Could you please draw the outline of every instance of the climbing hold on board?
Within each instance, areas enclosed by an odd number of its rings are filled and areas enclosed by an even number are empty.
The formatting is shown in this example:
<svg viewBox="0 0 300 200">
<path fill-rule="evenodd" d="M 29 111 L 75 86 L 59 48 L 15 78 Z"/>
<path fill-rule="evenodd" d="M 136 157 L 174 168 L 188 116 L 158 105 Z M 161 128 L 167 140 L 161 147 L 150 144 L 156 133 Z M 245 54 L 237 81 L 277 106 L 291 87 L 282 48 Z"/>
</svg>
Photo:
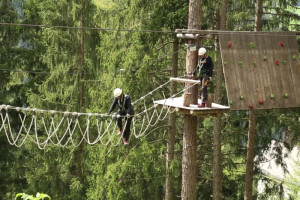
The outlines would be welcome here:
<svg viewBox="0 0 300 200">
<path fill-rule="evenodd" d="M 288 94 L 287 93 L 283 95 L 285 96 L 283 97 L 288 98 Z"/>
<path fill-rule="evenodd" d="M 281 41 L 280 40 L 279 45 L 282 47 L 284 47 L 284 43 Z"/>
<path fill-rule="evenodd" d="M 265 62 L 267 60 L 267 56 L 264 56 L 263 59 Z"/>
<path fill-rule="evenodd" d="M 282 64 L 285 65 L 286 65 L 287 61 L 282 61 Z"/>
<path fill-rule="evenodd" d="M 278 67 L 280 63 L 280 62 L 278 60 L 275 62 Z"/>
<path fill-rule="evenodd" d="M 253 63 L 254 68 L 255 67 L 257 66 L 255 60 Z"/>
<path fill-rule="evenodd" d="M 228 47 L 229 49 L 232 45 L 230 41 L 228 43 Z"/>
<path fill-rule="evenodd" d="M 293 60 L 296 60 L 297 58 L 296 54 L 295 56 L 294 54 L 292 57 Z"/>
<path fill-rule="evenodd" d="M 249 108 L 252 109 L 253 107 L 253 105 L 251 104 L 249 104 Z"/>
<path fill-rule="evenodd" d="M 244 96 L 241 95 L 240 98 L 242 100 L 244 100 Z"/>
<path fill-rule="evenodd" d="M 223 65 L 226 66 L 227 64 L 227 62 L 223 62 Z"/>
<path fill-rule="evenodd" d="M 239 66 L 242 67 L 243 65 L 243 63 L 241 62 L 239 62 Z"/>
<path fill-rule="evenodd" d="M 255 46 L 255 45 L 252 41 L 250 44 L 251 49 L 252 48 L 256 47 Z"/>
<path fill-rule="evenodd" d="M 261 105 L 264 104 L 264 100 L 260 99 L 259 102 Z"/>
<path fill-rule="evenodd" d="M 229 101 L 229 104 L 232 105 L 233 105 L 233 101 Z"/>
<path fill-rule="evenodd" d="M 270 94 L 270 98 L 273 99 L 275 98 L 275 95 L 274 94 Z"/>
</svg>

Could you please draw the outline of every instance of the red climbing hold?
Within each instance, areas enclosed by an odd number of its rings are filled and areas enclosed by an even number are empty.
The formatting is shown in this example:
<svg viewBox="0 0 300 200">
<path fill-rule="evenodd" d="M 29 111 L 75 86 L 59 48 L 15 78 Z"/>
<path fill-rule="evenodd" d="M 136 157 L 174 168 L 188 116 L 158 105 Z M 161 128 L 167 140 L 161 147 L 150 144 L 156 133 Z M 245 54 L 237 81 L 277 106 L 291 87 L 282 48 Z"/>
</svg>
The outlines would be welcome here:
<svg viewBox="0 0 300 200">
<path fill-rule="evenodd" d="M 280 63 L 280 62 L 278 60 L 275 62 L 278 67 Z"/>
<path fill-rule="evenodd" d="M 279 43 L 281 47 L 284 47 L 284 44 L 281 40 Z"/>
<path fill-rule="evenodd" d="M 264 100 L 260 99 L 259 102 L 260 104 L 264 104 Z"/>
<path fill-rule="evenodd" d="M 228 43 L 228 47 L 229 49 L 232 45 L 230 41 Z"/>
<path fill-rule="evenodd" d="M 252 109 L 253 107 L 253 105 L 251 104 L 249 104 L 249 108 Z"/>
</svg>

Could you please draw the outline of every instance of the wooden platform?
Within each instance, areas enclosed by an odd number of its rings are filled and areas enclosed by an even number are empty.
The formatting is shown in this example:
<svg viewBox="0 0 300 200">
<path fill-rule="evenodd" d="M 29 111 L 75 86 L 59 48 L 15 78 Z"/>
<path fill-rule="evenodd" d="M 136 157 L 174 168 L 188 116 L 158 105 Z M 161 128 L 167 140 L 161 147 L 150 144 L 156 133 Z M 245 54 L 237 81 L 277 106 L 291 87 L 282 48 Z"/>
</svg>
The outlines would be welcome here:
<svg viewBox="0 0 300 200">
<path fill-rule="evenodd" d="M 176 97 L 178 98 L 169 99 L 165 99 L 154 101 L 154 103 L 158 105 L 163 106 L 167 109 L 170 107 L 178 112 L 182 113 L 183 114 L 193 115 L 195 116 L 202 117 L 217 116 L 229 111 L 229 107 L 227 106 L 220 105 L 215 103 L 212 103 L 212 107 L 209 107 L 199 108 L 198 105 L 192 104 L 188 107 L 183 106 L 183 97 Z M 201 101 L 202 100 L 198 99 L 198 103 L 201 103 Z"/>
</svg>

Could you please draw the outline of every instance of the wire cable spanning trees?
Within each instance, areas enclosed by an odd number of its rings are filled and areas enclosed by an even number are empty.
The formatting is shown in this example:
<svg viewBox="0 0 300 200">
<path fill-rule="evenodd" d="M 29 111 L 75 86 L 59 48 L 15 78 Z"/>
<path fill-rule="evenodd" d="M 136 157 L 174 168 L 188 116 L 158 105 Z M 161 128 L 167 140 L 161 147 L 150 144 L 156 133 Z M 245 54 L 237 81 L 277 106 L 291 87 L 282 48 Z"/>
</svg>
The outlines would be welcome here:
<svg viewBox="0 0 300 200">
<path fill-rule="evenodd" d="M 114 114 L 111 115 L 98 113 L 86 113 L 63 111 L 36 109 L 38 108 L 30 108 L 16 107 L 8 105 L 0 105 L 0 111 L 1 122 L 0 131 L 4 132 L 10 145 L 21 147 L 28 140 L 35 143 L 40 149 L 45 149 L 49 143 L 54 145 L 63 147 L 69 145 L 77 147 L 84 141 L 89 144 L 92 145 L 99 143 L 106 146 L 110 144 L 114 146 L 118 145 L 121 140 L 121 136 L 116 140 L 117 125 L 115 119 L 122 116 Z M 196 83 L 167 98 L 163 89 L 171 82 L 169 81 L 161 85 L 137 100 L 133 102 L 133 104 L 138 113 L 133 116 L 133 125 L 132 129 L 133 135 L 137 138 L 145 136 L 148 130 L 156 126 L 159 121 L 163 121 L 167 117 L 169 113 L 175 112 L 175 110 L 165 106 L 159 107 L 154 102 L 154 98 L 160 96 L 167 101 L 167 99 L 172 99 L 183 93 L 191 87 L 198 83 Z M 17 121 L 10 116 L 17 116 L 19 120 Z"/>
<path fill-rule="evenodd" d="M 175 34 L 175 31 L 169 31 L 151 30 L 147 30 L 129 29 L 118 29 L 110 28 L 92 27 L 88 27 L 70 26 L 50 25 L 46 25 L 30 24 L 10 23 L 5 23 L 1 22 L 0 25 L 17 26 L 32 27 L 32 28 L 36 27 L 45 28 L 51 28 L 70 29 L 80 29 L 91 30 L 108 31 L 112 31 L 131 32 L 137 32 L 156 33 L 160 33 L 171 34 Z"/>
<path fill-rule="evenodd" d="M 90 27 L 70 26 L 53 25 L 37 24 L 26 24 L 14 23 L 0 22 L 0 25 L 5 26 L 20 26 L 34 28 L 38 27 L 41 28 L 46 28 L 67 29 L 88 30 L 109 31 L 130 32 L 155 33 L 172 34 L 202 34 L 204 35 L 198 37 L 205 37 L 205 35 L 211 35 L 226 34 L 230 33 L 233 34 L 237 34 L 241 32 L 245 34 L 250 33 L 248 34 L 253 34 L 253 31 L 234 31 L 214 30 L 200 30 L 190 29 L 192 30 L 186 29 L 179 29 L 174 31 L 166 30 L 155 30 L 123 29 L 108 28 L 94 27 Z M 256 35 L 271 35 L 275 32 L 255 32 Z M 286 34 L 284 33 L 286 32 L 282 31 L 281 32 L 277 32 L 275 33 L 280 33 L 280 36 L 291 36 L 290 34 Z M 300 35 L 300 31 L 288 31 L 289 33 L 292 32 L 296 34 L 296 35 Z"/>
</svg>

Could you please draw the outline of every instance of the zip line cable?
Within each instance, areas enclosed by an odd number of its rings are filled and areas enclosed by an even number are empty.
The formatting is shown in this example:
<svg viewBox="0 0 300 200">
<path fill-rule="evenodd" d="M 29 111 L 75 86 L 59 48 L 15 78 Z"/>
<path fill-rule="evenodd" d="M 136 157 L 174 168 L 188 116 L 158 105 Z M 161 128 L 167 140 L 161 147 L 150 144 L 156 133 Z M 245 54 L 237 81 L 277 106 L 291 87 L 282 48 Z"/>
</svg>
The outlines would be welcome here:
<svg viewBox="0 0 300 200">
<path fill-rule="evenodd" d="M 112 115 L 97 113 L 85 113 L 64 111 L 48 110 L 33 108 L 16 107 L 9 105 L 0 105 L 0 131 L 4 132 L 10 145 L 20 147 L 24 145 L 27 140 L 31 141 L 37 145 L 39 149 L 45 149 L 48 144 L 64 147 L 70 145 L 77 147 L 83 142 L 93 145 L 99 143 L 105 146 L 117 146 L 123 137 L 118 137 L 116 133 L 118 129 L 116 121 L 117 118 L 124 118 L 127 116 L 112 114 Z M 167 98 L 163 90 L 171 80 L 169 80 L 132 103 L 136 110 L 143 110 L 129 117 L 133 117 L 132 124 L 132 134 L 135 138 L 146 137 L 149 130 L 160 122 L 165 120 L 169 113 L 175 112 L 176 110 L 165 104 L 168 99 L 172 99 L 181 94 L 198 83 L 193 84 L 177 93 Z M 154 95 L 163 97 L 165 103 L 160 107 L 154 103 Z M 10 116 L 16 114 L 20 120 L 18 121 Z M 149 101 L 153 103 L 149 107 Z M 127 119 L 124 125 L 126 128 Z"/>
</svg>

